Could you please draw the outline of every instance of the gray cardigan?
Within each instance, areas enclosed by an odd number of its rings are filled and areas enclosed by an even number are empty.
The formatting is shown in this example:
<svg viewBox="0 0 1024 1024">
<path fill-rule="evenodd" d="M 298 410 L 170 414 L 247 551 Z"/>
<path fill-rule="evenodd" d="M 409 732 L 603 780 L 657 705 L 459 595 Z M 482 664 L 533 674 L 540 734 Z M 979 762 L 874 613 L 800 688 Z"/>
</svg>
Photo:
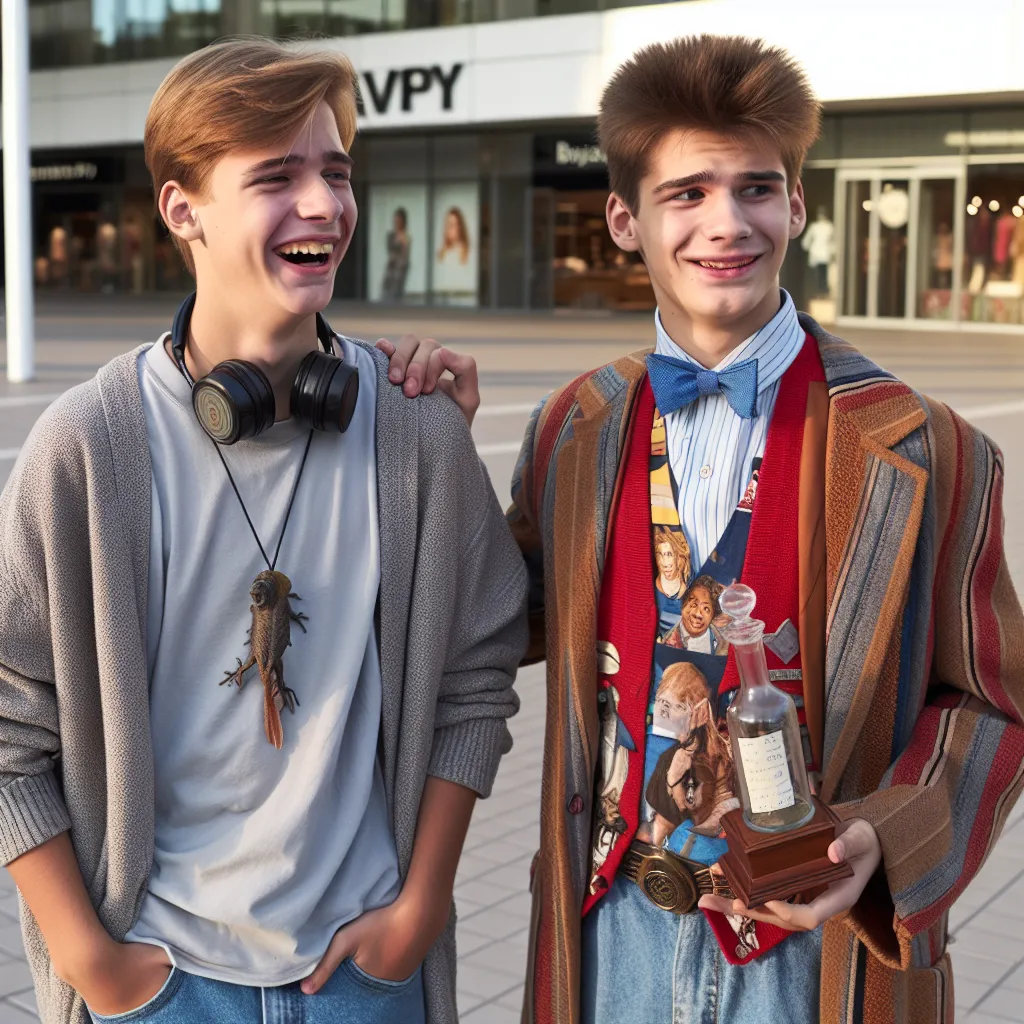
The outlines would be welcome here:
<svg viewBox="0 0 1024 1024">
<path fill-rule="evenodd" d="M 0 859 L 4 864 L 69 828 L 88 892 L 106 929 L 119 941 L 134 923 L 147 886 L 154 844 L 154 789 L 145 638 L 151 505 L 151 465 L 136 366 L 145 346 L 104 366 L 94 379 L 69 391 L 44 413 L 30 435 L 0 499 Z M 380 748 L 386 792 L 403 877 L 411 859 L 418 808 L 427 774 L 444 778 L 489 795 L 500 757 L 512 743 L 505 723 L 519 705 L 511 684 L 525 644 L 525 568 L 458 408 L 441 394 L 409 401 L 387 381 L 385 361 L 377 352 L 377 451 L 381 564 L 379 631 L 383 692 Z M 22 906 L 23 931 L 44 1024 L 88 1024 L 82 998 L 54 975 L 43 939 L 30 913 Z M 454 908 L 446 928 L 425 962 L 424 976 L 430 1024 L 456 1022 Z"/>
</svg>

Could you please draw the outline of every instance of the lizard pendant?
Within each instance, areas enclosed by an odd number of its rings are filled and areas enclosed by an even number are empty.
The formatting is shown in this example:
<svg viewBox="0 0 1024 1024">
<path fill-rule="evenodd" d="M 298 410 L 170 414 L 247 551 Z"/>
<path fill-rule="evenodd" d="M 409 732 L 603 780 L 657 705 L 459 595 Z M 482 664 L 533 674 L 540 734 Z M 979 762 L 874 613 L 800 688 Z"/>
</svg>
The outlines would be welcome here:
<svg viewBox="0 0 1024 1024">
<path fill-rule="evenodd" d="M 252 622 L 247 643 L 251 651 L 245 664 L 239 658 L 236 668 L 227 672 L 220 685 L 234 682 L 240 691 L 244 684 L 244 674 L 255 665 L 258 669 L 264 690 L 264 726 L 268 741 L 279 750 L 283 745 L 283 730 L 281 712 L 286 708 L 293 713 L 299 703 L 293 690 L 285 684 L 283 673 L 283 655 L 291 644 L 290 627 L 293 621 L 306 633 L 307 615 L 292 611 L 290 601 L 300 599 L 291 589 L 291 580 L 281 572 L 266 570 L 257 575 L 250 589 Z"/>
</svg>

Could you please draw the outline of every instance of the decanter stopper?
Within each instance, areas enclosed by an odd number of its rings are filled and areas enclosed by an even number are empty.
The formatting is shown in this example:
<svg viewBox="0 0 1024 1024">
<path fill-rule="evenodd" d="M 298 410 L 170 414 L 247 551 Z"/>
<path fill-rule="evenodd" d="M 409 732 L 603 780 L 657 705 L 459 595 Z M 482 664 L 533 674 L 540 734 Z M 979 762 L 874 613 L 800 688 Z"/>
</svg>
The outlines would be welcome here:
<svg viewBox="0 0 1024 1024">
<path fill-rule="evenodd" d="M 751 618 L 751 613 L 756 605 L 756 593 L 748 586 L 741 583 L 733 583 L 722 592 L 719 599 L 720 608 L 730 618 L 730 622 L 723 627 L 721 631 L 729 644 L 752 644 L 762 639 L 764 633 L 765 625 L 763 621 Z"/>
</svg>

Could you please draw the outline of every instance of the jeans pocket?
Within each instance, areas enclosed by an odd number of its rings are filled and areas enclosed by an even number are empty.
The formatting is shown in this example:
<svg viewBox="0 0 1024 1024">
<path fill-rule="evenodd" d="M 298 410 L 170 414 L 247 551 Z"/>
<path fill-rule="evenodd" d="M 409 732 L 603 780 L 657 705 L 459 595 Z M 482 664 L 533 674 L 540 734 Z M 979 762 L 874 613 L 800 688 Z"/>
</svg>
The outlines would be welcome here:
<svg viewBox="0 0 1024 1024">
<path fill-rule="evenodd" d="M 102 1015 L 90 1010 L 89 1012 L 94 1022 L 124 1022 L 128 1024 L 147 1021 L 167 1005 L 175 994 L 181 982 L 181 973 L 177 967 L 172 967 L 169 975 L 159 991 L 142 1005 L 136 1008 L 116 1014 L 108 1015 Z"/>
<path fill-rule="evenodd" d="M 377 992 L 399 992 L 412 985 L 419 975 L 422 968 L 418 967 L 408 978 L 398 981 L 378 978 L 366 972 L 355 963 L 351 957 L 342 962 L 342 966 L 356 982 Z"/>
</svg>

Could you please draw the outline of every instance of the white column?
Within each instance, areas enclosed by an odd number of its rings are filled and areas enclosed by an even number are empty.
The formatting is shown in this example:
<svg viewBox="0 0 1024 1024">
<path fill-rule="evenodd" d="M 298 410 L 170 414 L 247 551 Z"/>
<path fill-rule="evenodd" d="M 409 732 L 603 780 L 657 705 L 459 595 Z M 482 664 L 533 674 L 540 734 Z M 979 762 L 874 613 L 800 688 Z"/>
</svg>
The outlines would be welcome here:
<svg viewBox="0 0 1024 1024">
<path fill-rule="evenodd" d="M 27 0 L 0 0 L 0 35 L 2 39 L 2 121 L 5 263 L 6 328 L 8 379 L 13 382 L 24 382 L 34 378 L 34 331 L 29 120 L 29 33 Z"/>
</svg>

